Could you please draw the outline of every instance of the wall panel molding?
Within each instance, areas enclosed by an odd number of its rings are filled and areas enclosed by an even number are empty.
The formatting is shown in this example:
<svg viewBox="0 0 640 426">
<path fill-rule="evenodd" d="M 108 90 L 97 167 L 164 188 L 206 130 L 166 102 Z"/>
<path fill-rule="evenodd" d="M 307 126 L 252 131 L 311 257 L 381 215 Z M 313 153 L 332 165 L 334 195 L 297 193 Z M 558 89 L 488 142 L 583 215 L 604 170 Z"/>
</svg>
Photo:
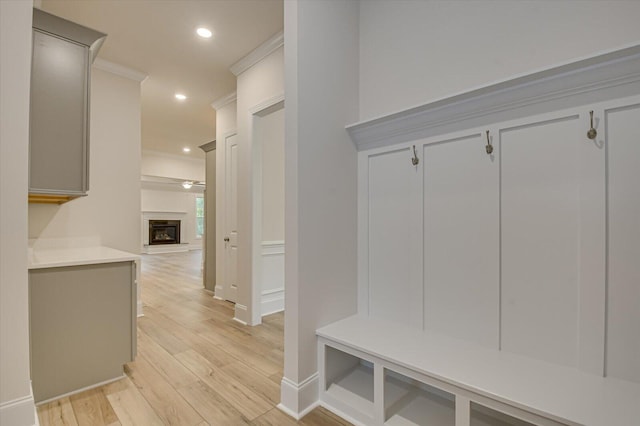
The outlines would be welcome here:
<svg viewBox="0 0 640 426">
<path fill-rule="evenodd" d="M 262 316 L 282 311 L 285 309 L 284 302 L 285 293 L 284 282 L 284 267 L 285 245 L 284 241 L 263 241 L 262 246 L 262 262 L 261 271 L 262 275 L 261 280 L 263 288 L 261 292 L 260 311 Z"/>
</svg>

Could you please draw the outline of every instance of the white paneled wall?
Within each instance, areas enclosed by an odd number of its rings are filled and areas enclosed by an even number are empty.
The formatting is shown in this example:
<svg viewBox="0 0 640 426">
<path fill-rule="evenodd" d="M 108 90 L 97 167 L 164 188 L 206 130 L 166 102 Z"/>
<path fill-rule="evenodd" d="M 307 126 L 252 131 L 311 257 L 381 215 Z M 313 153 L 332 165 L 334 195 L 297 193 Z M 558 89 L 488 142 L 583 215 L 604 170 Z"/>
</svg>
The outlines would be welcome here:
<svg viewBox="0 0 640 426">
<path fill-rule="evenodd" d="M 599 374 L 606 374 L 640 383 L 640 165 L 640 99 L 636 97 L 553 112 L 390 147 L 361 151 L 359 162 L 360 255 L 359 298 L 360 312 L 373 318 L 389 320 L 522 355 Z M 598 135 L 594 141 L 587 138 L 590 110 L 595 110 Z M 487 129 L 494 149 L 490 155 L 486 153 Z M 414 146 L 420 163 L 413 166 Z M 608 280 L 606 278 L 608 231 Z"/>
<path fill-rule="evenodd" d="M 579 266 L 580 181 L 578 164 L 580 157 L 580 149 L 584 147 L 598 149 L 584 141 L 584 121 L 579 121 L 577 114 L 541 122 L 535 121 L 513 128 L 501 129 L 499 153 L 501 165 L 501 233 L 502 257 L 501 314 L 502 349 L 565 365 L 577 365 Z"/>
<path fill-rule="evenodd" d="M 416 196 L 418 177 L 417 171 L 411 164 L 411 149 L 406 148 L 372 155 L 368 159 L 368 218 L 369 222 L 368 307 L 371 317 L 392 320 L 419 327 L 422 323 L 422 288 L 416 262 L 412 261 L 412 255 L 416 253 L 419 231 L 418 211 L 416 210 L 419 200 Z"/>
<path fill-rule="evenodd" d="M 607 131 L 608 166 L 608 304 L 606 371 L 607 375 L 630 380 L 640 383 L 640 102 L 624 107 L 605 110 L 605 123 Z"/>
<path fill-rule="evenodd" d="M 425 329 L 469 340 L 492 347 L 498 347 L 499 239 L 499 188 L 498 184 L 499 166 L 495 155 L 488 155 L 485 150 L 484 134 L 477 133 L 424 146 L 424 282 L 425 294 L 424 301 Z"/>
</svg>

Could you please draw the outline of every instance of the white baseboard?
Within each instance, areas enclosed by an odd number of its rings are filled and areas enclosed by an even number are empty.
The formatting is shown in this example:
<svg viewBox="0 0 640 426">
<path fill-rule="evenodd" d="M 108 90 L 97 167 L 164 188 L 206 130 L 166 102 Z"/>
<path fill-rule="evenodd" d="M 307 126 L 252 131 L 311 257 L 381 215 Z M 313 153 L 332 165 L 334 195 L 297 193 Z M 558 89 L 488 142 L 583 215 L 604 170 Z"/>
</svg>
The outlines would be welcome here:
<svg viewBox="0 0 640 426">
<path fill-rule="evenodd" d="M 317 372 L 298 384 L 285 377 L 282 378 L 281 385 L 281 402 L 278 406 L 279 409 L 297 420 L 299 420 L 319 405 L 319 376 Z"/>
<path fill-rule="evenodd" d="M 284 311 L 284 288 L 271 290 L 264 291 L 261 296 L 261 314 L 263 317 L 274 313 Z"/>
<path fill-rule="evenodd" d="M 214 289 L 214 298 L 220 300 L 225 300 L 224 297 L 224 289 L 222 286 L 218 285 L 216 285 Z"/>
<path fill-rule="evenodd" d="M 250 324 L 249 323 L 249 316 L 247 307 L 236 302 L 235 307 L 235 311 L 233 320 L 234 320 L 244 325 Z"/>
<path fill-rule="evenodd" d="M 0 404 L 0 425 L 38 425 L 39 423 L 36 412 L 32 388 L 30 394 L 26 396 L 9 401 Z"/>
</svg>

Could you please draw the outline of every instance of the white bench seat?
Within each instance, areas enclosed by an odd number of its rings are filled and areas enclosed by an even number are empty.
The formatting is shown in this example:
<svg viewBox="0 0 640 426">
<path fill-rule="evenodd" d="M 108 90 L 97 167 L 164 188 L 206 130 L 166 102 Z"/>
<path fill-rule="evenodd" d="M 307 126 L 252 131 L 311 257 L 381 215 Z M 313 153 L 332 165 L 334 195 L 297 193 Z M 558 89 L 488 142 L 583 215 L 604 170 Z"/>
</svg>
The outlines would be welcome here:
<svg viewBox="0 0 640 426">
<path fill-rule="evenodd" d="M 376 366 L 401 373 L 414 372 L 413 379 L 424 378 L 427 384 L 437 387 L 440 382 L 447 385 L 445 391 L 453 393 L 458 401 L 464 398 L 486 406 L 486 401 L 496 402 L 495 407 L 513 407 L 516 413 L 520 410 L 550 420 L 550 424 L 558 424 L 598 426 L 640 426 L 640 384 L 612 378 L 605 378 L 582 372 L 578 370 L 480 346 L 444 336 L 426 333 L 396 323 L 353 316 L 318 329 L 319 344 L 341 349 L 350 349 L 352 354 L 362 355 L 362 359 Z M 464 407 L 456 407 L 457 417 L 466 416 Z M 456 418 L 456 426 L 469 421 Z M 321 390 L 321 401 L 325 391 Z"/>
</svg>

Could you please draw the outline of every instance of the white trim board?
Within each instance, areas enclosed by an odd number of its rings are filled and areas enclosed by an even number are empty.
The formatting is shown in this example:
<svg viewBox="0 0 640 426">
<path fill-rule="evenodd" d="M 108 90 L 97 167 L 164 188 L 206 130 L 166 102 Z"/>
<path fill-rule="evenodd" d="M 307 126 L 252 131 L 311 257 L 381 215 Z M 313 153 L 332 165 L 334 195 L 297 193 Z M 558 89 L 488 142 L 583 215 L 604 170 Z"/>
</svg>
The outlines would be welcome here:
<svg viewBox="0 0 640 426">
<path fill-rule="evenodd" d="M 349 125 L 346 128 L 359 151 L 435 136 L 478 126 L 487 123 L 505 121 L 584 104 L 605 101 L 640 93 L 640 44 L 582 59 L 477 88 L 388 115 Z"/>
<path fill-rule="evenodd" d="M 214 289 L 213 296 L 214 299 L 221 300 L 225 300 L 224 297 L 224 286 L 220 285 L 216 285 Z"/>
<path fill-rule="evenodd" d="M 29 395 L 4 402 L 0 404 L 0 425 L 23 425 L 38 424 L 38 420 L 35 409 L 35 404 L 31 386 Z"/>
<path fill-rule="evenodd" d="M 229 69 L 236 77 L 260 61 L 279 48 L 284 45 L 284 32 L 280 31 L 255 49 L 247 55 L 232 65 Z"/>
<path fill-rule="evenodd" d="M 304 380 L 298 383 L 285 377 L 282 378 L 281 385 L 281 403 L 277 405 L 279 409 L 295 419 L 299 420 L 319 405 L 319 374 L 316 372 Z"/>
<path fill-rule="evenodd" d="M 237 93 L 238 92 L 234 91 L 233 92 L 216 100 L 211 103 L 211 107 L 216 110 L 218 110 L 227 105 L 237 100 Z"/>
<path fill-rule="evenodd" d="M 280 93 L 259 103 L 255 105 L 251 108 L 249 110 L 250 115 L 260 117 L 264 117 L 274 112 L 284 108 L 284 103 L 285 97 L 284 93 Z"/>
<path fill-rule="evenodd" d="M 232 319 L 244 325 L 248 325 L 249 324 L 248 320 L 249 318 L 247 306 L 237 303 L 235 305 L 234 318 Z"/>
</svg>

